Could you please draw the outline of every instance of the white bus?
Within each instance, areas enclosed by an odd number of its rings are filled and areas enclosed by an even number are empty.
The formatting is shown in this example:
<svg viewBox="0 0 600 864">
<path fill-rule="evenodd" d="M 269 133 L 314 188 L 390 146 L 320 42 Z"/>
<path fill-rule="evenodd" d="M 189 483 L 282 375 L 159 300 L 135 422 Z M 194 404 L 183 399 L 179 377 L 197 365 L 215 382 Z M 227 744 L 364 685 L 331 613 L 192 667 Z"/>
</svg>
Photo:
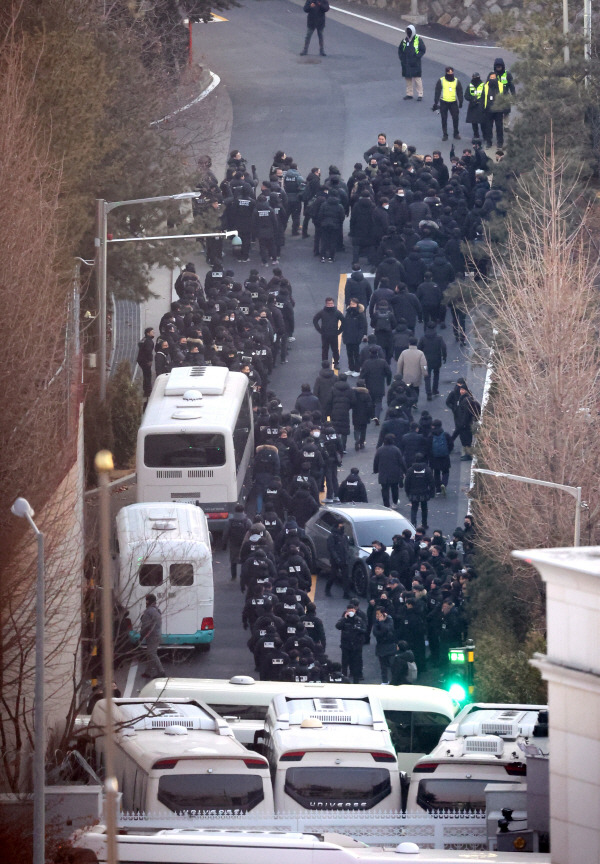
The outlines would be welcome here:
<svg viewBox="0 0 600 864">
<path fill-rule="evenodd" d="M 157 378 L 138 433 L 136 462 L 138 502 L 163 501 L 197 504 L 204 510 L 212 531 L 223 531 L 236 503 L 244 501 L 247 494 L 247 476 L 254 450 L 253 414 L 247 376 L 231 371 L 224 367 L 181 367 Z"/>
<path fill-rule="evenodd" d="M 115 745 L 116 749 L 115 770 L 124 811 L 160 814 L 187 813 L 200 816 L 243 815 L 251 813 L 253 817 L 273 816 L 273 800 L 271 780 L 267 760 L 258 754 L 247 750 L 233 735 L 227 723 L 206 706 L 191 700 L 160 701 L 137 698 L 119 698 L 114 700 Z M 88 756 L 101 777 L 104 773 L 105 753 L 106 700 L 99 700 L 94 707 L 87 732 L 90 744 Z"/>
<path fill-rule="evenodd" d="M 120 829 L 117 839 L 118 859 L 121 864 L 151 864 L 151 862 L 175 864 L 273 864 L 401 864 L 405 861 L 415 864 L 524 864 L 550 864 L 550 855 L 540 854 L 503 853 L 468 850 L 445 850 L 421 849 L 412 842 L 401 842 L 395 847 L 368 846 L 362 842 L 335 833 L 320 835 L 258 830 L 246 831 L 185 829 L 144 831 L 140 828 L 133 831 Z M 75 836 L 73 864 L 106 864 L 106 827 L 99 825 Z M 77 857 L 77 850 L 90 853 L 89 857 Z"/>
<path fill-rule="evenodd" d="M 379 698 L 397 755 L 400 770 L 409 773 L 416 761 L 435 747 L 445 729 L 455 716 L 456 706 L 447 691 L 438 688 L 415 685 L 390 686 L 319 683 L 300 683 L 257 681 L 251 676 L 239 675 L 229 679 L 158 678 L 145 685 L 140 694 L 154 698 L 186 697 L 201 700 L 228 720 L 236 737 L 247 746 L 252 745 L 255 731 L 262 728 L 269 704 L 275 695 L 285 693 L 291 696 L 313 697 L 352 698 L 357 692 Z"/>
<path fill-rule="evenodd" d="M 346 698 L 292 696 L 281 694 L 274 697 L 268 710 L 263 733 L 263 748 L 271 769 L 275 811 L 285 813 L 304 811 L 399 812 L 401 808 L 400 777 L 396 755 L 382 709 L 376 698 L 367 696 L 358 689 L 354 697 Z"/>
<path fill-rule="evenodd" d="M 408 794 L 407 812 L 437 812 L 485 810 L 485 787 L 491 783 L 527 783 L 527 755 L 548 755 L 548 725 L 547 706 L 480 703 L 473 703 L 465 706 L 444 733 L 438 745 L 427 755 L 422 757 L 414 766 Z"/>
<path fill-rule="evenodd" d="M 214 636 L 214 592 L 210 534 L 205 515 L 200 508 L 190 504 L 157 502 L 144 504 L 133 504 L 122 508 L 117 515 L 115 541 L 118 569 L 116 585 L 118 599 L 128 611 L 133 624 L 132 639 L 140 640 L 139 625 L 145 607 L 145 598 L 150 592 L 155 594 L 162 613 L 162 643 L 172 645 L 202 645 L 209 648 Z"/>
</svg>

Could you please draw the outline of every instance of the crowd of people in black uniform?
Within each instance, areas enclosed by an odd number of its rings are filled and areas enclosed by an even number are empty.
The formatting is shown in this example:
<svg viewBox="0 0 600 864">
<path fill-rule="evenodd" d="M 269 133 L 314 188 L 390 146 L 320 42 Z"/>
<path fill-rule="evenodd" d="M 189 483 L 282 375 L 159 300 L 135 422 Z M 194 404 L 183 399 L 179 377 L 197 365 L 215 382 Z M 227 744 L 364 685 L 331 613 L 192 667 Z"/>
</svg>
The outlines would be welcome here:
<svg viewBox="0 0 600 864">
<path fill-rule="evenodd" d="M 255 267 L 243 281 L 223 265 L 223 238 L 209 238 L 205 249 L 210 268 L 203 285 L 192 262 L 185 266 L 175 284 L 178 299 L 160 320 L 158 339 L 149 327 L 139 347 L 138 362 L 143 372 L 145 397 L 151 393 L 153 361 L 157 376 L 176 366 L 218 364 L 248 375 L 255 413 L 254 514 L 252 520 L 239 503 L 226 532 L 233 581 L 238 578 L 245 600 L 242 619 L 261 679 L 361 681 L 363 646 L 374 640 L 383 683 L 412 683 L 431 665 L 443 672 L 447 647 L 463 642 L 476 527 L 470 515 L 449 541 L 438 531 L 429 532 L 427 502 L 437 494 L 445 496 L 453 442 L 459 436 L 468 460 L 479 406 L 462 377 L 447 398 L 456 426 L 451 434 L 425 410 L 416 420 L 416 405 L 423 380 L 428 401 L 439 395 L 439 368 L 446 359 L 446 344 L 437 329 L 445 329 L 449 305 L 455 341 L 464 345 L 466 313 L 459 298 L 445 303 L 446 288 L 468 270 L 461 241 L 477 244 L 483 237 L 483 221 L 503 212 L 503 191 L 489 186 L 491 164 L 478 138 L 447 166 L 438 150 L 424 157 L 398 139 L 389 147 L 382 133 L 346 182 L 333 164 L 323 182 L 318 167 L 302 178 L 295 162 L 282 151 L 276 152 L 268 179 L 260 185 L 238 150 L 231 152 L 225 179 L 220 184 L 210 169 L 210 159 L 201 160 L 195 212 L 211 230 L 237 229 L 242 263 L 248 262 L 255 240 L 262 263 L 273 270 L 267 278 Z M 396 504 L 403 485 L 411 503 L 413 524 L 421 507 L 422 527 L 395 537 L 390 551 L 377 541 L 368 560 L 370 576 L 365 610 L 354 593 L 348 570 L 348 542 L 341 525 L 332 531 L 328 544 L 331 568 L 325 594 L 339 581 L 349 605 L 336 625 L 341 635 L 342 664 L 328 659 L 324 627 L 308 594 L 315 561 L 304 525 L 319 510 L 321 493 L 326 489 L 325 502 L 368 501 L 357 467 L 339 484 L 338 476 L 352 423 L 356 451 L 364 449 L 367 424 L 381 426 L 374 461 L 385 505 Z M 325 263 L 345 249 L 343 227 L 349 215 L 353 269 L 345 290 L 343 314 L 330 297 L 313 321 L 322 341 L 322 367 L 313 388 L 304 384 L 293 409 L 287 412 L 268 384 L 275 364 L 286 363 L 295 332 L 293 286 L 278 265 L 290 219 L 292 236 L 313 234 L 313 254 Z M 347 350 L 348 370 L 339 374 L 339 334 Z M 361 269 L 361 257 L 375 270 L 374 291 Z M 479 255 L 468 264 L 472 269 L 485 268 L 485 260 Z M 426 325 L 420 342 L 415 337 L 417 321 Z"/>
</svg>

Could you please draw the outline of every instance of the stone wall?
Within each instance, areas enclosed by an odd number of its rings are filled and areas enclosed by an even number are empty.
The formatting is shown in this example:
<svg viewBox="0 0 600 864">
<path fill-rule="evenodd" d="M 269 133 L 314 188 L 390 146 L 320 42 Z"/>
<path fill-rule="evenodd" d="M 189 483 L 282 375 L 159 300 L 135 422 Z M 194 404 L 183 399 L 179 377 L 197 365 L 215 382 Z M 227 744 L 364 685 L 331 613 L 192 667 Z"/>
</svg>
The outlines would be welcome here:
<svg viewBox="0 0 600 864">
<path fill-rule="evenodd" d="M 382 9 L 395 9 L 408 19 L 420 24 L 427 23 L 432 24 L 436 23 L 450 28 L 459 29 L 466 33 L 482 37 L 487 37 L 486 22 L 490 15 L 496 15 L 509 10 L 518 18 L 522 8 L 521 0 L 417 0 L 419 15 L 414 15 L 415 0 L 379 0 L 350 0 L 360 5 Z"/>
</svg>

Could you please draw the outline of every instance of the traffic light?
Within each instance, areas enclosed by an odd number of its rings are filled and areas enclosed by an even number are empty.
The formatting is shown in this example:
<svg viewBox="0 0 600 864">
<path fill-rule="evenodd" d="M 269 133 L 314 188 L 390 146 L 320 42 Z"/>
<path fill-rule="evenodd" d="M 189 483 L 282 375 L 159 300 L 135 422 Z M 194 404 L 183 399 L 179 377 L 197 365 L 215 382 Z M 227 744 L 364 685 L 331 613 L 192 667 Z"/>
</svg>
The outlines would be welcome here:
<svg viewBox="0 0 600 864">
<path fill-rule="evenodd" d="M 449 675 L 446 684 L 446 688 L 453 699 L 461 705 L 465 702 L 474 698 L 474 672 L 475 644 L 469 639 L 465 646 L 448 649 Z"/>
</svg>

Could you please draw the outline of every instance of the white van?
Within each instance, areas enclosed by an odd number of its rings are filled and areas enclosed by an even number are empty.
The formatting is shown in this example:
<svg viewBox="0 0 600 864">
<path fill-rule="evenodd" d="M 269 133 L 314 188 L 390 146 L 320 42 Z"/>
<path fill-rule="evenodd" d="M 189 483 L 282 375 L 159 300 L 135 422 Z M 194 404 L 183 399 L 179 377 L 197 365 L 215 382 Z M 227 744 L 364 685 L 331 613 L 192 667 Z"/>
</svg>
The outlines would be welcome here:
<svg viewBox="0 0 600 864">
<path fill-rule="evenodd" d="M 288 813 L 311 810 L 337 810 L 384 812 L 399 811 L 401 806 L 400 779 L 396 755 L 381 706 L 375 698 L 368 696 L 358 688 L 352 698 L 312 697 L 280 694 L 274 697 L 268 710 L 263 733 L 256 734 L 263 739 L 263 747 L 272 773 L 275 811 Z"/>
<path fill-rule="evenodd" d="M 352 698 L 357 692 L 377 699 L 382 707 L 397 755 L 400 771 L 409 772 L 420 757 L 433 749 L 456 712 L 456 706 L 446 690 L 418 685 L 387 686 L 305 682 L 307 683 L 259 681 L 248 675 L 239 675 L 228 679 L 160 678 L 147 683 L 141 690 L 141 695 L 156 698 L 186 697 L 204 701 L 219 714 L 228 720 L 236 737 L 247 746 L 252 746 L 255 731 L 261 729 L 273 696 L 284 693 L 288 696 L 346 698 Z"/>
<path fill-rule="evenodd" d="M 208 648 L 214 637 L 214 588 L 210 536 L 206 517 L 202 510 L 193 504 L 156 502 L 129 505 L 121 509 L 116 518 L 115 550 L 117 554 L 118 566 L 116 593 L 121 604 L 128 609 L 133 625 L 132 639 L 139 640 L 139 625 L 147 594 L 155 593 L 162 616 L 162 643 L 173 645 L 202 645 Z"/>
<path fill-rule="evenodd" d="M 182 864 L 310 864 L 400 864 L 404 861 L 417 864 L 514 864 L 550 864 L 550 854 L 530 854 L 524 859 L 520 853 L 492 853 L 484 851 L 419 849 L 413 842 L 401 842 L 395 847 L 368 846 L 360 841 L 334 833 L 321 835 L 259 830 L 247 831 L 177 829 L 150 831 L 120 831 L 117 838 L 118 859 L 121 864 L 157 863 Z M 84 849 L 94 853 L 96 862 L 103 864 L 107 861 L 105 826 L 100 825 L 76 835 L 73 844 L 76 849 Z M 89 864 L 90 858 L 86 856 L 85 863 Z"/>
<path fill-rule="evenodd" d="M 273 796 L 268 764 L 265 758 L 246 749 L 233 735 L 227 723 L 208 707 L 192 700 L 157 701 L 140 698 L 118 698 L 113 701 L 114 711 L 117 781 L 122 797 L 122 808 L 125 812 L 166 813 L 190 813 L 196 815 L 234 815 L 273 816 Z M 88 729 L 91 744 L 89 756 L 99 774 L 104 774 L 105 750 L 106 700 L 100 700 L 94 707 Z"/>
<path fill-rule="evenodd" d="M 450 725 L 433 751 L 415 764 L 411 778 L 406 809 L 410 812 L 468 811 L 485 810 L 485 788 L 488 783 L 526 783 L 528 755 L 548 755 L 548 723 L 546 706 L 474 703 L 465 706 Z"/>
</svg>

